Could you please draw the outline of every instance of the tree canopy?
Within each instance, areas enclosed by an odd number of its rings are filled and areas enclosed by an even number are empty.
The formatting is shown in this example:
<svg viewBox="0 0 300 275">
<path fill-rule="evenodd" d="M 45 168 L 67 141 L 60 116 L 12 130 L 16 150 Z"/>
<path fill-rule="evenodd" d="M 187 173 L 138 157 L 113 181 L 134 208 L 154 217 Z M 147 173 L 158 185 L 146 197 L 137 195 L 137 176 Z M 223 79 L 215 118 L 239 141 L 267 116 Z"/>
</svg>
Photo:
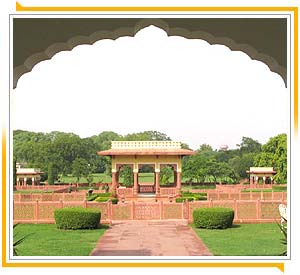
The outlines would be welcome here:
<svg viewBox="0 0 300 275">
<path fill-rule="evenodd" d="M 17 130 L 13 132 L 13 155 L 14 161 L 20 163 L 26 167 L 34 167 L 39 168 L 44 172 L 42 180 L 48 179 L 49 183 L 56 181 L 59 174 L 72 174 L 76 177 L 86 177 L 92 173 L 101 173 L 106 172 L 110 173 L 111 161 L 109 157 L 97 156 L 97 151 L 110 149 L 111 141 L 128 140 L 146 140 L 168 141 L 172 139 L 169 136 L 163 133 L 156 131 L 147 131 L 123 135 L 110 131 L 105 131 L 97 135 L 85 138 L 80 138 L 77 134 L 54 131 L 50 133 L 38 133 L 27 131 Z M 272 166 L 277 172 L 275 179 L 278 183 L 286 182 L 287 176 L 287 138 L 286 134 L 281 134 L 271 138 L 267 143 L 262 145 L 257 141 L 249 137 L 243 137 L 237 149 L 221 150 L 215 150 L 208 144 L 202 144 L 196 151 L 196 155 L 184 157 L 182 170 L 183 176 L 188 182 L 203 182 L 207 181 L 218 182 L 235 182 L 248 177 L 246 172 L 252 166 Z M 170 176 L 170 171 L 166 169 L 163 181 L 168 183 Z M 189 144 L 183 144 L 182 148 L 189 148 Z M 146 166 L 142 172 L 148 171 Z"/>
</svg>

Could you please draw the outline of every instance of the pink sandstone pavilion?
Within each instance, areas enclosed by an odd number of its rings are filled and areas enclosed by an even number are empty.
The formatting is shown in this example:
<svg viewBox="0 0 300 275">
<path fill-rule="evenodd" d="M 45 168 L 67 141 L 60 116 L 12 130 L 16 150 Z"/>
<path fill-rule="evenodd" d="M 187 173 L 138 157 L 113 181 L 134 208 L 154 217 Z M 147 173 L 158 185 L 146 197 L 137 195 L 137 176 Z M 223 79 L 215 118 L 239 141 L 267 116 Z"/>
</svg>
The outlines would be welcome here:
<svg viewBox="0 0 300 275">
<path fill-rule="evenodd" d="M 111 156 L 112 160 L 112 180 L 111 191 L 116 193 L 119 198 L 131 198 L 133 199 L 146 193 L 157 198 L 170 197 L 174 197 L 180 194 L 181 185 L 182 157 L 195 154 L 195 152 L 191 150 L 181 148 L 181 143 L 172 141 L 112 141 L 111 149 L 98 152 L 98 155 L 103 156 Z M 174 187 L 165 187 L 160 185 L 160 171 L 163 166 L 171 166 L 174 172 Z M 122 187 L 119 183 L 119 175 L 120 169 L 125 165 L 131 167 L 133 174 L 133 187 Z M 140 183 L 138 179 L 139 171 L 144 165 L 152 167 L 154 171 L 154 183 Z"/>
<path fill-rule="evenodd" d="M 250 169 L 249 171 L 245 171 L 249 174 L 250 180 L 250 188 L 257 185 L 260 178 L 262 178 L 263 182 L 263 186 L 265 186 L 267 184 L 271 184 L 271 186 L 274 182 L 273 176 L 277 173 L 273 168 L 274 167 L 250 167 Z"/>
</svg>

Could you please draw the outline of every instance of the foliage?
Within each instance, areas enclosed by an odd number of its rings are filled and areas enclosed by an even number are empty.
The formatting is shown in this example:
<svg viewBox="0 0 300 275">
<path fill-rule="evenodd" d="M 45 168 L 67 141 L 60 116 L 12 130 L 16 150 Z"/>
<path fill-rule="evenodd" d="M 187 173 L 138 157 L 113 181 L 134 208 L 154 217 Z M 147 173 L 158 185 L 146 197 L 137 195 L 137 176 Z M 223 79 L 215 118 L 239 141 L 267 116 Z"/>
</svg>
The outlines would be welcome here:
<svg viewBox="0 0 300 275">
<path fill-rule="evenodd" d="M 197 228 L 218 229 L 225 229 L 232 226 L 234 215 L 234 211 L 230 208 L 216 207 L 210 208 L 202 207 L 204 208 L 199 208 L 194 210 L 193 213 L 193 217 L 194 223 Z"/>
<path fill-rule="evenodd" d="M 251 139 L 253 138 L 247 137 L 242 137 L 242 141 L 240 145 L 239 144 L 241 154 L 248 153 L 257 153 L 261 151 L 261 145 L 258 141 Z"/>
<path fill-rule="evenodd" d="M 108 192 L 106 193 L 99 193 L 98 196 L 101 197 L 112 197 L 112 193 Z"/>
<path fill-rule="evenodd" d="M 98 199 L 98 194 L 91 194 L 93 195 L 88 195 L 86 199 L 88 201 L 94 201 L 97 197 Z"/>
<path fill-rule="evenodd" d="M 16 239 L 17 235 L 16 231 L 15 230 L 16 228 L 19 224 L 18 223 L 13 225 L 14 235 L 13 250 L 13 254 L 14 256 L 18 256 L 18 249 L 19 245 L 25 241 L 29 236 L 33 234 L 34 233 L 27 234 L 24 236 L 20 238 Z"/>
<path fill-rule="evenodd" d="M 113 204 L 117 204 L 119 200 L 117 199 L 119 198 L 112 198 L 110 199 L 112 203 Z"/>
<path fill-rule="evenodd" d="M 160 173 L 160 184 L 162 185 L 166 185 L 170 183 L 171 181 L 171 179 L 173 175 L 173 169 L 169 166 L 165 166 L 161 168 Z"/>
<path fill-rule="evenodd" d="M 14 156 L 13 161 L 13 185 L 16 185 L 16 178 L 17 180 L 16 173 L 16 169 L 17 171 L 16 166 L 16 159 Z"/>
<path fill-rule="evenodd" d="M 58 229 L 70 229 L 74 230 L 79 229 L 93 229 L 97 228 L 100 222 L 101 214 L 99 210 L 95 209 L 90 209 L 78 207 L 71 207 L 67 208 L 57 209 L 54 212 L 55 221 Z"/>
<path fill-rule="evenodd" d="M 176 203 L 181 203 L 187 201 L 193 201 L 196 199 L 194 197 L 190 197 L 186 196 L 187 197 L 180 197 L 175 199 Z"/>
<path fill-rule="evenodd" d="M 133 172 L 131 167 L 127 165 L 123 165 L 119 172 L 120 182 L 122 182 L 122 185 L 127 186 L 132 186 L 133 184 Z"/>
<path fill-rule="evenodd" d="M 262 146 L 262 152 L 256 156 L 255 161 L 255 166 L 267 166 L 274 167 L 275 171 L 278 173 L 274 176 L 274 180 L 279 183 L 287 183 L 287 134 L 281 134 L 274 137 L 270 138 L 268 142 Z"/>
<path fill-rule="evenodd" d="M 248 172 L 249 168 L 254 166 L 254 161 L 256 154 L 257 153 L 252 152 L 248 152 L 243 154 L 232 157 L 234 158 L 229 159 L 229 165 L 234 171 L 237 178 L 237 179 L 241 179 L 246 178 L 248 177 L 247 170 Z"/>
<path fill-rule="evenodd" d="M 288 191 L 287 190 L 287 186 L 273 185 L 272 188 L 273 191 L 284 192 Z"/>
<path fill-rule="evenodd" d="M 48 166 L 48 184 L 52 185 L 57 180 L 58 176 L 56 165 L 52 162 L 50 162 Z"/>
<path fill-rule="evenodd" d="M 72 175 L 77 178 L 77 184 L 79 181 L 80 177 L 87 177 L 89 174 L 89 165 L 87 161 L 85 159 L 81 158 L 76 158 L 72 163 Z"/>
<path fill-rule="evenodd" d="M 279 227 L 282 234 L 283 234 L 283 238 L 281 240 L 281 244 L 285 247 L 283 252 L 278 255 L 281 256 L 287 256 L 287 225 L 285 224 L 281 224 L 277 223 L 278 227 Z"/>
<path fill-rule="evenodd" d="M 93 201 L 100 202 L 105 202 L 109 201 L 110 198 L 108 197 L 99 197 L 99 196 Z"/>
<path fill-rule="evenodd" d="M 66 133 L 55 131 L 48 133 L 36 133 L 27 131 L 17 130 L 13 134 L 13 156 L 16 162 L 20 163 L 25 167 L 31 167 L 40 168 L 44 173 L 42 176 L 42 181 L 47 179 L 50 184 L 55 182 L 60 174 L 60 182 L 67 182 L 65 176 L 72 173 L 86 176 L 80 178 L 80 182 L 84 181 L 91 182 L 98 180 L 91 178 L 92 173 L 106 173 L 109 177 L 111 174 L 111 161 L 110 157 L 96 155 L 97 151 L 110 149 L 111 141 L 128 140 L 159 140 L 166 141 L 172 139 L 165 134 L 157 131 L 147 131 L 128 134 L 123 136 L 111 131 L 106 131 L 94 136 L 86 138 L 82 138 L 72 133 Z M 249 137 L 243 137 L 238 149 L 226 150 L 215 150 L 208 144 L 201 144 L 196 152 L 196 155 L 183 157 L 182 170 L 183 180 L 191 184 L 193 183 L 214 182 L 235 183 L 241 179 L 249 177 L 246 172 L 252 166 L 272 166 L 277 172 L 274 178 L 277 183 L 285 183 L 287 175 L 287 143 L 285 133 L 270 139 L 267 144 L 262 145 L 257 141 Z M 85 164 L 90 164 L 88 173 L 79 167 L 73 168 L 81 163 L 83 163 L 77 159 L 84 160 Z M 161 172 L 161 183 L 170 182 L 169 171 L 165 176 Z M 153 172 L 152 168 L 145 165 L 140 172 Z M 182 144 L 182 148 L 189 148 L 188 144 Z"/>
<path fill-rule="evenodd" d="M 93 174 L 91 174 L 89 173 L 86 178 L 89 185 L 90 186 L 92 186 L 93 180 Z"/>
<path fill-rule="evenodd" d="M 156 131 L 143 131 L 145 132 L 134 133 L 126 135 L 123 138 L 123 140 L 130 141 L 171 141 L 170 136 L 169 138 L 166 134 Z"/>
</svg>

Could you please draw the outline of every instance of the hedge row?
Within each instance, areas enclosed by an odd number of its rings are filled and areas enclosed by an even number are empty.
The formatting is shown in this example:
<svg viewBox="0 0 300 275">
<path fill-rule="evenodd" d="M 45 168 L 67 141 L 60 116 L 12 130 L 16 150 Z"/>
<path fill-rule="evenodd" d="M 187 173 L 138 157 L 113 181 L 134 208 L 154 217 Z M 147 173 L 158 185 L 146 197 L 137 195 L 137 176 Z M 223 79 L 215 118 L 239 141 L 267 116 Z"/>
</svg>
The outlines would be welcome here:
<svg viewBox="0 0 300 275">
<path fill-rule="evenodd" d="M 102 197 L 98 197 L 94 200 L 97 202 L 106 202 L 110 201 L 113 203 L 111 204 L 116 204 L 118 203 L 118 199 L 116 198 Z"/>
<path fill-rule="evenodd" d="M 97 228 L 100 222 L 101 218 L 101 213 L 99 210 L 79 207 L 70 207 L 68 208 L 56 209 L 54 212 L 54 216 L 57 227 L 57 228 L 62 229 L 73 229 L 71 230 L 80 229 L 92 229 Z"/>
<path fill-rule="evenodd" d="M 234 213 L 233 209 L 229 208 L 217 207 L 208 208 L 204 207 L 203 208 L 199 208 L 194 210 L 193 213 L 193 217 L 194 223 L 197 228 L 218 229 L 224 229 L 232 226 L 233 221 L 234 217 Z"/>
</svg>

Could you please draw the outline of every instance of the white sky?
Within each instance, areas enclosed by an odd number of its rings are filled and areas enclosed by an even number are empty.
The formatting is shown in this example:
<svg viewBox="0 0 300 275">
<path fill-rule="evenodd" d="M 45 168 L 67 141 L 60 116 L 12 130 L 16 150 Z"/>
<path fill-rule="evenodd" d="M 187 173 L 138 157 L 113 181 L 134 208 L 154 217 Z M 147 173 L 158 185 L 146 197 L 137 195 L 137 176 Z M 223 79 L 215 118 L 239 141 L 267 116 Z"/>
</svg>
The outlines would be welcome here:
<svg viewBox="0 0 300 275">
<path fill-rule="evenodd" d="M 264 63 L 252 60 L 244 52 L 232 51 L 223 45 L 209 45 L 206 41 L 179 37 L 170 37 L 162 30 L 151 26 L 138 32 L 135 37 L 123 37 L 116 40 L 101 40 L 92 45 L 82 45 L 75 48 L 70 52 L 60 52 L 51 59 L 37 64 L 30 73 L 23 75 L 18 82 L 18 87 L 12 92 L 12 128 L 43 132 L 57 131 L 72 132 L 84 137 L 95 135 L 105 131 L 114 131 L 123 135 L 128 133 L 155 130 L 165 133 L 174 140 L 185 142 L 196 150 L 200 144 L 207 143 L 218 149 L 221 144 L 227 144 L 231 148 L 241 141 L 242 136 L 248 136 L 264 143 L 271 137 L 283 132 L 287 133 L 289 112 L 289 95 L 280 76 L 271 72 Z"/>
</svg>

